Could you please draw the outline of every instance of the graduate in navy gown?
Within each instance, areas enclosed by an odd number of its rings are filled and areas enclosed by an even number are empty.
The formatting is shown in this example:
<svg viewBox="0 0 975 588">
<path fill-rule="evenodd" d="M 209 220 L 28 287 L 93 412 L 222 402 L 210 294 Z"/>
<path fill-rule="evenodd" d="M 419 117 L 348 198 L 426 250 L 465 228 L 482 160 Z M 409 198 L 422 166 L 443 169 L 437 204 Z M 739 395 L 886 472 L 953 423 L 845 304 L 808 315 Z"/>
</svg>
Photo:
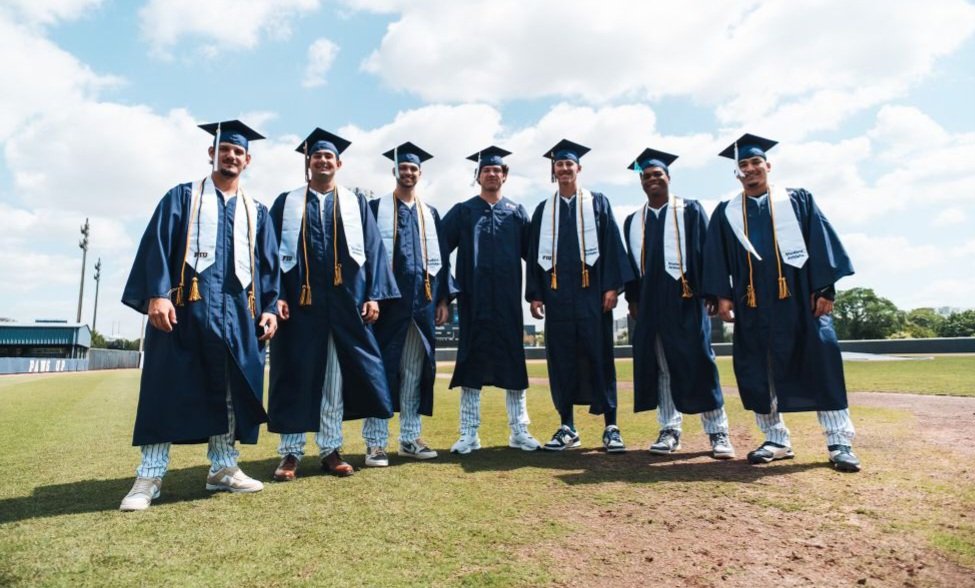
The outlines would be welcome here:
<svg viewBox="0 0 975 588">
<path fill-rule="evenodd" d="M 274 474 L 276 481 L 293 480 L 305 446 L 306 432 L 314 432 L 323 470 L 344 477 L 355 471 L 340 455 L 343 421 L 371 417 L 387 419 L 392 416 L 392 405 L 381 354 L 372 326 L 379 315 L 379 302 L 399 295 L 373 216 L 364 197 L 338 184 L 335 178 L 342 165 L 341 154 L 351 143 L 317 127 L 296 150 L 304 154 L 307 184 L 278 196 L 270 212 L 279 236 L 282 275 L 281 330 L 270 352 L 269 430 L 282 434 L 278 449 L 282 459 Z"/>
<path fill-rule="evenodd" d="M 526 299 L 535 318 L 545 320 L 545 338 L 549 379 L 553 402 L 561 417 L 561 426 L 543 448 L 556 451 L 581 445 L 574 424 L 573 405 L 588 405 L 590 413 L 604 415 L 603 446 L 609 452 L 620 452 L 626 450 L 616 422 L 617 396 L 614 357 L 613 310 L 616 306 L 618 293 L 634 277 L 609 200 L 603 194 L 590 192 L 579 186 L 580 158 L 588 152 L 588 148 L 563 139 L 544 156 L 552 160 L 552 182 L 559 182 L 556 192 L 537 206 L 532 219 L 527 271 Z"/>
<path fill-rule="evenodd" d="M 421 437 L 421 415 L 432 416 L 436 367 L 434 326 L 444 324 L 448 316 L 448 303 L 452 300 L 449 258 L 444 255 L 447 246 L 442 240 L 441 220 L 437 210 L 419 198 L 416 187 L 422 174 L 421 164 L 433 156 L 408 141 L 383 154 L 394 162 L 392 172 L 396 182 L 393 192 L 368 202 L 379 230 L 401 298 L 383 301 L 374 330 L 382 352 L 394 410 L 400 413 L 399 455 L 421 460 L 436 458 L 438 454 Z M 367 447 L 366 466 L 387 466 L 388 419 L 368 418 L 364 420 L 363 433 Z"/>
<path fill-rule="evenodd" d="M 536 450 L 541 446 L 529 432 L 526 391 L 528 385 L 523 338 L 522 285 L 522 261 L 527 254 L 529 218 L 523 206 L 501 195 L 509 169 L 503 158 L 511 152 L 492 146 L 467 157 L 476 163 L 475 172 L 480 194 L 454 206 L 444 218 L 442 225 L 447 248 L 442 255 L 447 256 L 456 249 L 456 278 L 460 292 L 458 298 L 460 341 L 450 388 L 461 386 L 460 419 L 460 437 L 450 450 L 454 453 L 467 454 L 481 447 L 478 432 L 480 421 L 480 393 L 483 386 L 495 386 L 505 390 L 509 430 L 509 447 L 530 451 Z"/>
<path fill-rule="evenodd" d="M 237 120 L 200 126 L 215 137 L 209 151 L 214 170 L 205 178 L 173 187 L 160 201 L 144 233 L 122 296 L 122 302 L 149 317 L 133 444 L 141 447 L 142 457 L 135 484 L 120 506 L 122 511 L 145 510 L 160 491 L 162 479 L 168 467 L 170 443 L 207 443 L 211 464 L 206 489 L 253 493 L 264 488 L 260 482 L 245 475 L 237 466 L 236 442 L 256 444 L 259 424 L 268 420 L 262 405 L 265 345 L 277 329 L 275 304 L 278 298 L 279 276 L 276 239 L 266 208 L 244 191 L 239 178 L 250 162 L 249 142 L 263 137 Z"/>
<path fill-rule="evenodd" d="M 744 192 L 718 205 L 710 222 L 705 252 L 703 294 L 717 298 L 720 318 L 735 325 L 733 351 L 736 378 L 744 407 L 756 413 L 756 419 L 767 440 L 747 456 L 751 463 L 758 464 L 793 457 L 789 434 L 780 413 L 815 410 L 826 437 L 830 461 L 840 471 L 859 471 L 860 463 L 850 448 L 855 434 L 849 412 L 841 356 L 831 317 L 836 282 L 854 271 L 838 236 L 807 190 L 799 188 L 786 188 L 771 184 L 769 178 L 772 167 L 765 154 L 777 142 L 747 134 L 719 154 L 737 161 L 736 171 Z"/>
<path fill-rule="evenodd" d="M 649 447 L 650 453 L 669 454 L 679 449 L 682 430 L 682 413 L 700 413 L 704 431 L 709 437 L 714 459 L 734 458 L 734 450 L 728 436 L 728 421 L 710 337 L 709 311 L 714 313 L 715 303 L 701 297 L 702 256 L 708 221 L 706 213 L 698 201 L 678 197 L 670 192 L 670 167 L 678 156 L 647 148 L 628 167 L 638 172 L 648 201 L 624 221 L 624 236 L 636 278 L 626 285 L 630 316 L 636 321 L 632 341 L 633 350 L 635 412 L 656 409 L 660 429 L 658 439 Z"/>
</svg>

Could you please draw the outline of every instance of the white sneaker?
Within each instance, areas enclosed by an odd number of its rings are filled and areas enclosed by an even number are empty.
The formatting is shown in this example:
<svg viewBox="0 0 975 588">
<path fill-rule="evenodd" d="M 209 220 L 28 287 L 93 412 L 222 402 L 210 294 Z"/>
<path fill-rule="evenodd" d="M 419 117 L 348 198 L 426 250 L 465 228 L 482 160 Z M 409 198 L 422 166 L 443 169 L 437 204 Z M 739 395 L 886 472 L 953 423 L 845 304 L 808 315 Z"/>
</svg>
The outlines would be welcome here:
<svg viewBox="0 0 975 588">
<path fill-rule="evenodd" d="M 465 433 L 454 443 L 449 452 L 465 455 L 481 448 L 479 437 L 477 433 L 469 434 Z"/>
<path fill-rule="evenodd" d="M 383 447 L 376 446 L 367 447 L 367 451 L 365 457 L 365 465 L 371 467 L 386 467 L 389 465 L 388 456 Z"/>
<path fill-rule="evenodd" d="M 152 500 L 160 496 L 162 478 L 158 477 L 147 478 L 145 477 L 137 477 L 130 491 L 123 499 L 120 506 L 120 511 L 126 512 L 137 511 L 143 511 L 148 509 Z"/>
<path fill-rule="evenodd" d="M 206 490 L 213 491 L 227 491 L 237 493 L 245 493 L 258 492 L 263 490 L 263 484 L 259 481 L 249 477 L 238 467 L 225 467 L 214 473 L 209 474 L 207 478 Z"/>
<path fill-rule="evenodd" d="M 524 451 L 535 451 L 541 449 L 541 444 L 527 431 L 519 431 L 515 432 L 512 432 L 509 437 L 509 447 L 523 450 Z"/>
</svg>

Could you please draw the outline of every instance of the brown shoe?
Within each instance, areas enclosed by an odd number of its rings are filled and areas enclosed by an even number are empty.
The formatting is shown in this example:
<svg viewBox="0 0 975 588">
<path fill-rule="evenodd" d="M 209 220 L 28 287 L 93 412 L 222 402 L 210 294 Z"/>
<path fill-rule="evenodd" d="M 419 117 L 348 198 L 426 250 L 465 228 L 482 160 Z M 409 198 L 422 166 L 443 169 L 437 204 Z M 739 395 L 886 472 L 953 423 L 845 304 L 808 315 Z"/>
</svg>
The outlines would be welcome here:
<svg viewBox="0 0 975 588">
<path fill-rule="evenodd" d="M 299 461 L 295 455 L 291 454 L 287 454 L 281 461 L 274 472 L 273 476 L 274 480 L 282 482 L 291 481 L 295 479 Z"/>
<path fill-rule="evenodd" d="M 351 476 L 354 472 L 354 468 L 342 459 L 338 451 L 337 449 L 321 459 L 321 466 L 324 471 L 333 475 L 341 477 Z"/>
</svg>

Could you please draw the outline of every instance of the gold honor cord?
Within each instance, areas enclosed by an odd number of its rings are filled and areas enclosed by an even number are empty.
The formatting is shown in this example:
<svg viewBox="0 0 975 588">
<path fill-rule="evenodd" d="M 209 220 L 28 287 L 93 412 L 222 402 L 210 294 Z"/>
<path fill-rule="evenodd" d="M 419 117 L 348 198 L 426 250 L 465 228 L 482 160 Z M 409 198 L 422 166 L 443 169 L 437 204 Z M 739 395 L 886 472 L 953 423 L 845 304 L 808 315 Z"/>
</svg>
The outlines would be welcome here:
<svg viewBox="0 0 975 588">
<path fill-rule="evenodd" d="M 585 225 L 585 217 L 583 209 L 581 190 L 578 190 L 576 196 L 577 210 L 580 221 L 581 231 L 580 230 L 581 240 L 581 250 L 580 254 L 582 270 L 581 275 L 581 284 L 582 288 L 588 288 L 590 284 L 589 281 L 589 272 L 586 262 Z"/>
<path fill-rule="evenodd" d="M 237 206 L 244 206 L 247 224 L 249 257 L 251 280 L 250 289 L 248 295 L 248 306 L 252 319 L 256 318 L 256 282 L 258 278 L 255 272 L 255 248 L 254 237 L 252 226 L 256 228 L 256 218 L 252 224 L 250 216 L 250 210 L 245 201 L 246 197 L 242 190 L 238 190 L 239 194 Z"/>
<path fill-rule="evenodd" d="M 175 291 L 175 303 L 178 307 L 184 305 L 185 270 L 191 239 L 193 223 L 193 218 L 196 217 L 200 203 L 194 197 L 191 189 L 191 208 L 190 215 L 187 221 L 187 230 L 184 251 L 184 257 L 181 266 L 179 283 Z M 190 293 L 190 301 L 195 301 L 201 299 L 199 292 L 196 275 L 194 276 Z M 206 179 L 205 177 L 201 182 L 200 189 L 200 200 L 201 202 Z"/>
<path fill-rule="evenodd" d="M 642 236 L 641 239 L 641 255 L 640 268 L 641 276 L 645 275 L 646 271 L 646 223 L 648 216 L 649 208 L 649 204 L 645 204 L 643 210 L 641 232 Z"/>
<path fill-rule="evenodd" d="M 338 235 L 337 227 L 339 203 L 338 186 L 333 189 L 333 276 L 333 285 L 338 286 L 343 284 L 342 271 L 342 266 L 338 259 Z"/>
<path fill-rule="evenodd" d="M 553 263 L 552 268 L 551 282 L 550 286 L 553 291 L 558 289 L 557 274 L 557 242 L 556 238 L 557 222 L 557 208 L 560 204 L 558 201 L 559 195 L 557 191 L 553 197 L 552 216 L 552 259 Z M 553 172 L 553 182 L 554 180 L 554 170 Z"/>
<path fill-rule="evenodd" d="M 769 185 L 768 196 L 772 226 L 773 240 L 773 247 L 776 257 L 778 277 L 778 299 L 784 299 L 790 296 L 787 285 L 786 279 L 782 273 L 781 260 L 778 248 L 774 217 L 774 212 L 772 202 L 772 187 Z M 753 283 L 753 267 L 750 253 L 746 251 L 749 269 L 749 283 L 746 290 L 746 301 L 748 306 L 752 308 L 757 307 L 757 303 L 755 291 Z M 745 235 L 748 239 L 747 208 L 747 201 L 745 193 L 742 191 L 742 207 L 744 230 Z"/>
<path fill-rule="evenodd" d="M 423 265 L 425 294 L 427 302 L 432 301 L 432 289 L 428 265 L 428 247 L 425 229 L 425 220 L 421 201 L 415 197 L 420 224 L 420 231 L 422 235 Z M 395 244 L 395 235 L 394 242 Z"/>
<path fill-rule="evenodd" d="M 682 298 L 688 299 L 693 297 L 693 293 L 689 285 L 684 272 L 682 256 L 680 226 L 678 220 L 677 206 L 673 206 L 673 215 L 675 227 L 676 245 L 682 290 Z"/>
<path fill-rule="evenodd" d="M 310 267 L 308 262 L 307 231 L 307 206 L 310 193 L 310 188 L 306 185 L 305 201 L 302 210 L 302 247 L 304 263 L 304 283 L 301 288 L 299 296 L 299 306 L 312 306 L 312 292 L 310 284 Z"/>
<path fill-rule="evenodd" d="M 552 242 L 552 273 L 550 286 L 552 290 L 557 290 L 558 286 L 557 277 L 557 253 L 558 245 L 556 237 L 557 223 L 556 209 L 560 206 L 559 200 L 560 198 L 558 190 L 553 196 Z M 581 195 L 581 189 L 576 192 L 576 201 L 578 213 L 581 218 L 581 252 L 580 252 L 582 271 L 581 272 L 581 287 L 588 288 L 590 284 L 588 268 L 587 269 L 585 254 L 585 227 L 584 214 L 582 210 Z"/>
</svg>

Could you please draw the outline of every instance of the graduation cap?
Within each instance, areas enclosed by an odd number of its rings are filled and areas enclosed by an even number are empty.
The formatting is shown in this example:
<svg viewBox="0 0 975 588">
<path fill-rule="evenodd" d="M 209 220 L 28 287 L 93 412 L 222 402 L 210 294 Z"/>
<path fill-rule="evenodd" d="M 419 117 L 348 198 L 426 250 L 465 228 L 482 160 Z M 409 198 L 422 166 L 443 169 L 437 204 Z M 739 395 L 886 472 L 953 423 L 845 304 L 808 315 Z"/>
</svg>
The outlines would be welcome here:
<svg viewBox="0 0 975 588">
<path fill-rule="evenodd" d="M 738 138 L 739 139 L 719 153 L 719 156 L 739 161 L 757 156 L 767 160 L 766 152 L 779 143 L 778 142 L 758 136 L 747 133 Z"/>
<path fill-rule="evenodd" d="M 344 152 L 351 144 L 351 142 L 334 134 L 317 127 L 296 148 L 297 152 L 305 154 L 307 159 L 316 152 L 324 150 L 333 152 L 337 156 Z"/>
<path fill-rule="evenodd" d="M 383 153 L 383 156 L 394 162 L 394 174 L 399 179 L 399 164 L 404 162 L 414 164 L 419 167 L 423 162 L 432 158 L 433 156 L 409 141 L 401 144 L 393 149 Z"/>
<path fill-rule="evenodd" d="M 551 159 L 551 176 L 552 182 L 555 182 L 555 175 L 554 170 L 555 162 L 561 160 L 571 160 L 578 164 L 580 158 L 590 151 L 590 148 L 581 145 L 566 139 L 562 139 L 546 153 L 542 156 Z"/>
<path fill-rule="evenodd" d="M 240 146 L 247 150 L 250 141 L 265 139 L 265 137 L 238 120 L 226 121 L 197 125 L 202 129 L 215 137 L 214 144 L 215 148 L 220 143 L 229 143 Z"/>
<path fill-rule="evenodd" d="M 476 181 L 481 169 L 486 166 L 504 166 L 503 158 L 511 154 L 509 151 L 492 145 L 469 156 L 466 159 L 477 162 L 475 169 L 473 186 Z"/>
<path fill-rule="evenodd" d="M 673 163 L 678 157 L 678 156 L 650 148 L 646 148 L 627 168 L 632 169 L 640 173 L 645 169 L 652 167 L 662 168 L 669 178 L 669 165 Z"/>
</svg>

